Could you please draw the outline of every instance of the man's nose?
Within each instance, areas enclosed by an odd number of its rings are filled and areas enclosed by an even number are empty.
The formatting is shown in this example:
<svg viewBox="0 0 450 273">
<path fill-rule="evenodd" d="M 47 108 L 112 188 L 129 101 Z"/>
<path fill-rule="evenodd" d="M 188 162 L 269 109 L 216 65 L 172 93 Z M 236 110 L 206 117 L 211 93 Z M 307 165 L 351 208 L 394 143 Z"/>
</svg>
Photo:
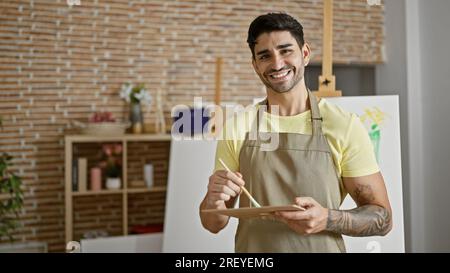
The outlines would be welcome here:
<svg viewBox="0 0 450 273">
<path fill-rule="evenodd" d="M 273 70 L 278 70 L 282 69 L 285 65 L 284 58 L 281 56 L 277 54 L 276 54 L 273 59 Z"/>
</svg>

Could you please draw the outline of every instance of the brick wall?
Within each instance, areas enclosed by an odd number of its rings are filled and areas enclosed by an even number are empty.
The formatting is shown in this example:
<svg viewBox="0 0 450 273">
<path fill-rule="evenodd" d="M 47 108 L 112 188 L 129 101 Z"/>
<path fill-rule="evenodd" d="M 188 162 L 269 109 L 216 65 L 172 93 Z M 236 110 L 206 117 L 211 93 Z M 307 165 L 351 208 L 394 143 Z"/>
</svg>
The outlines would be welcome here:
<svg viewBox="0 0 450 273">
<path fill-rule="evenodd" d="M 64 196 L 63 181 L 64 167 L 63 135 L 72 130 L 71 119 L 86 119 L 94 110 L 111 110 L 118 118 L 126 118 L 127 106 L 118 96 L 120 85 L 127 81 L 145 83 L 151 92 L 162 91 L 165 115 L 170 121 L 170 109 L 175 104 L 192 101 L 192 96 L 203 96 L 204 100 L 213 101 L 215 57 L 224 57 L 222 100 L 249 103 L 254 96 L 262 96 L 264 89 L 252 70 L 249 51 L 245 42 L 248 25 L 257 15 L 270 11 L 286 11 L 300 19 L 304 26 L 306 38 L 314 51 L 313 62 L 320 62 L 321 46 L 322 0 L 298 1 L 225 0 L 219 1 L 159 1 L 81 0 L 81 6 L 68 7 L 66 0 L 1 0 L 0 8 L 0 114 L 4 119 L 4 127 L 0 134 L 0 149 L 14 155 L 15 168 L 25 181 L 25 208 L 22 217 L 24 226 L 14 236 L 19 240 L 42 241 L 48 242 L 50 251 L 62 251 L 64 247 Z M 334 62 L 348 64 L 373 64 L 382 62 L 383 30 L 383 7 L 369 7 L 364 0 L 335 0 Z M 145 108 L 145 121 L 151 123 L 155 115 L 153 109 Z M 141 203 L 149 202 L 150 197 L 135 197 Z M 111 219 L 111 228 L 114 232 L 117 225 Z"/>
</svg>

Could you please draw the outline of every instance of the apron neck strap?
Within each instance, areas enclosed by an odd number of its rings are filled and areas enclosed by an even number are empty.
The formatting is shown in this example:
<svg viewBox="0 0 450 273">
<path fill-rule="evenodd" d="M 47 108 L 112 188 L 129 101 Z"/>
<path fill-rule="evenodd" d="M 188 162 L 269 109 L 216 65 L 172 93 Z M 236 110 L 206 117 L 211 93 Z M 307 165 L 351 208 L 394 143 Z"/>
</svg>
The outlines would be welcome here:
<svg viewBox="0 0 450 273">
<path fill-rule="evenodd" d="M 322 123 L 323 119 L 320 113 L 319 107 L 318 104 L 317 99 L 313 93 L 308 89 L 308 94 L 310 105 L 311 111 L 312 131 L 313 135 L 322 135 Z"/>
<path fill-rule="evenodd" d="M 322 135 L 322 123 L 323 119 L 321 116 L 318 104 L 317 99 L 313 93 L 308 89 L 307 89 L 310 106 L 311 114 L 312 130 L 312 134 L 315 135 Z M 268 108 L 268 102 L 267 97 L 266 99 L 260 102 L 259 105 L 256 115 L 256 127 L 256 131 L 259 135 L 260 114 L 262 118 L 263 111 L 261 111 L 261 107 L 263 107 L 263 110 L 267 110 Z"/>
<path fill-rule="evenodd" d="M 263 113 L 268 110 L 268 101 L 267 96 L 264 100 L 257 104 L 259 105 L 259 106 L 257 110 L 256 117 L 256 128 L 253 128 L 257 130 L 256 131 L 257 137 L 259 137 L 259 133 L 260 117 L 262 118 Z M 255 127 L 254 125 L 253 127 Z"/>
</svg>

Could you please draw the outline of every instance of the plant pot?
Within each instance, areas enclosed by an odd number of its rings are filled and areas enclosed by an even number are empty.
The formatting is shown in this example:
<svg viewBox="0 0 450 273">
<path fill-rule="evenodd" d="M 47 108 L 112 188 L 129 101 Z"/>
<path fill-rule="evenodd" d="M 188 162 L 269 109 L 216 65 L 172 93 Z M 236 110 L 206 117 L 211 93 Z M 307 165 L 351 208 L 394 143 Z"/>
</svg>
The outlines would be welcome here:
<svg viewBox="0 0 450 273">
<path fill-rule="evenodd" d="M 121 178 L 107 178 L 106 181 L 106 188 L 109 189 L 120 189 L 121 187 Z"/>
</svg>

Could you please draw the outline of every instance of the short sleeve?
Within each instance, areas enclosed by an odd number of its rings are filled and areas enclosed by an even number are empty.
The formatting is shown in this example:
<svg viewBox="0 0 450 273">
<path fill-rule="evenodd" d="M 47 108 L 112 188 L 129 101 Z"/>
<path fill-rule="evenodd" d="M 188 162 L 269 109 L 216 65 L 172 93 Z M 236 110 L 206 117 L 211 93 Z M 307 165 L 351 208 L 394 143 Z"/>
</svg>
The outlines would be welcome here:
<svg viewBox="0 0 450 273">
<path fill-rule="evenodd" d="M 379 172 L 379 167 L 375 157 L 374 148 L 367 131 L 357 115 L 353 114 L 352 115 L 350 123 L 345 140 L 341 165 L 343 177 L 356 177 L 370 175 Z"/>
<path fill-rule="evenodd" d="M 214 172 L 218 170 L 223 170 L 225 169 L 219 161 L 219 157 L 224 162 L 231 171 L 239 171 L 239 159 L 237 155 L 237 150 L 236 129 L 233 125 L 234 123 L 227 120 L 223 129 L 220 134 L 220 137 L 217 143 L 215 158 L 215 165 Z"/>
</svg>

